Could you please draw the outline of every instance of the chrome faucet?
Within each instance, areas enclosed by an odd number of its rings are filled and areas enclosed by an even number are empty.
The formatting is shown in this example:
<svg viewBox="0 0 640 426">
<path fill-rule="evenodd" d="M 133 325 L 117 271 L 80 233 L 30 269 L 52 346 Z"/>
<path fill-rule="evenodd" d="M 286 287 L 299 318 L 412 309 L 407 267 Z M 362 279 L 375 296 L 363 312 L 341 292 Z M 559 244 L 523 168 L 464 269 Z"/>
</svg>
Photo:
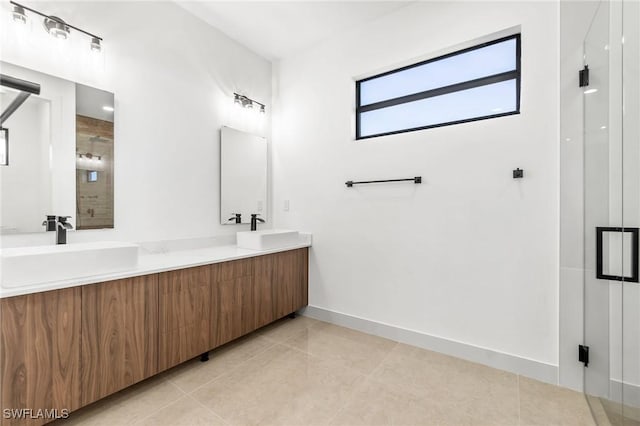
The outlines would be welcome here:
<svg viewBox="0 0 640 426">
<path fill-rule="evenodd" d="M 251 214 L 251 231 L 256 231 L 257 229 L 257 222 L 265 223 L 265 219 L 264 221 L 263 219 L 256 217 L 260 215 L 258 214 Z"/>
<path fill-rule="evenodd" d="M 68 229 L 73 229 L 72 225 L 66 221 L 72 216 L 57 216 L 56 239 L 56 244 L 66 244 L 66 233 Z"/>
</svg>

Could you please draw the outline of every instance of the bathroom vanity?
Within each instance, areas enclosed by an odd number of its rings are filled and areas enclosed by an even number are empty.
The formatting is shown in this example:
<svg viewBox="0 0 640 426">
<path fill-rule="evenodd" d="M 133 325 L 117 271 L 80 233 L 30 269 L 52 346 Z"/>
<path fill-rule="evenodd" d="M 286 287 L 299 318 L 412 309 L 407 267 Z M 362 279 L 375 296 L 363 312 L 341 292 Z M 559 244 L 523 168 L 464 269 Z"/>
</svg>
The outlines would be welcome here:
<svg viewBox="0 0 640 426">
<path fill-rule="evenodd" d="M 211 350 L 294 312 L 307 305 L 308 268 L 308 244 L 264 252 L 255 251 L 236 260 L 210 259 L 208 263 L 145 274 L 137 274 L 112 280 L 72 286 L 0 298 L 0 360 L 3 410 L 30 408 L 35 416 L 38 409 L 56 409 L 58 415 L 75 410 L 190 359 L 204 355 Z M 50 421 L 43 419 L 9 419 L 2 415 L 0 421 L 2 425 L 38 425 Z"/>
</svg>

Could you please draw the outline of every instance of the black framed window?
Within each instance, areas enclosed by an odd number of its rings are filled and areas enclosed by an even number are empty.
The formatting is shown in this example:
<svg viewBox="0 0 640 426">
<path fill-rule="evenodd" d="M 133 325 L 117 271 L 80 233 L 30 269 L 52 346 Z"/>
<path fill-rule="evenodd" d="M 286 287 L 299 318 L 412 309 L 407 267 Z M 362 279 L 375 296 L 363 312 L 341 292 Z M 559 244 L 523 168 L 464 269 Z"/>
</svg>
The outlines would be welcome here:
<svg viewBox="0 0 640 426">
<path fill-rule="evenodd" d="M 520 34 L 515 34 L 415 64 L 356 81 L 356 139 L 362 139 L 516 114 L 520 113 L 521 47 Z"/>
</svg>

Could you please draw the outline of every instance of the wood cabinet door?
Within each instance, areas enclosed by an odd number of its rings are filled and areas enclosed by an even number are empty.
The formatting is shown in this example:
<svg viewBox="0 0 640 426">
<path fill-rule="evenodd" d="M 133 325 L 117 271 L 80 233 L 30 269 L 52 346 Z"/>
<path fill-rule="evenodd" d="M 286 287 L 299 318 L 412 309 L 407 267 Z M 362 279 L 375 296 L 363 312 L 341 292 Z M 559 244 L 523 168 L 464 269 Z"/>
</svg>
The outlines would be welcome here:
<svg viewBox="0 0 640 426">
<path fill-rule="evenodd" d="M 295 311 L 293 300 L 293 295 L 296 280 L 298 276 L 295 265 L 297 258 L 295 251 L 287 251 L 271 255 L 273 258 L 273 269 L 272 286 L 274 305 L 274 313 L 277 320 Z"/>
<path fill-rule="evenodd" d="M 270 323 L 277 319 L 275 312 L 273 288 L 274 255 L 263 255 L 254 258 L 253 274 L 254 284 L 253 282 L 254 300 L 254 329 L 257 329 Z"/>
<path fill-rule="evenodd" d="M 163 273 L 159 275 L 159 329 L 158 370 L 162 371 L 206 352 L 210 349 L 211 297 L 210 266 L 204 266 Z"/>
<path fill-rule="evenodd" d="M 281 318 L 307 305 L 308 292 L 307 288 L 308 282 L 307 276 L 308 260 L 307 261 L 308 251 L 307 247 L 302 249 L 292 250 L 271 255 L 273 260 L 272 289 L 275 319 Z"/>
<path fill-rule="evenodd" d="M 34 416 L 39 409 L 57 409 L 60 416 L 63 409 L 71 411 L 80 407 L 80 315 L 81 289 L 78 287 L 0 299 L 0 318 L 1 326 L 0 339 L 1 393 L 2 409 L 32 409 Z M 38 425 L 50 421 L 45 419 L 4 419 L 4 414 L 0 419 L 3 425 L 21 424 Z"/>
<path fill-rule="evenodd" d="M 211 334 L 211 348 L 219 346 L 254 330 L 254 306 L 253 283 L 253 258 L 221 263 L 211 265 L 212 295 L 211 305 L 213 312 Z"/>
<path fill-rule="evenodd" d="M 84 286 L 82 288 L 82 344 L 81 361 L 82 405 L 86 405 L 108 395 L 151 376 L 158 371 L 157 357 L 158 329 L 158 274 L 149 275 Z"/>
<path fill-rule="evenodd" d="M 294 311 L 302 308 L 308 305 L 308 248 L 304 248 L 295 250 L 296 254 L 295 265 L 297 277 L 297 280 L 293 290 L 293 305 Z"/>
</svg>

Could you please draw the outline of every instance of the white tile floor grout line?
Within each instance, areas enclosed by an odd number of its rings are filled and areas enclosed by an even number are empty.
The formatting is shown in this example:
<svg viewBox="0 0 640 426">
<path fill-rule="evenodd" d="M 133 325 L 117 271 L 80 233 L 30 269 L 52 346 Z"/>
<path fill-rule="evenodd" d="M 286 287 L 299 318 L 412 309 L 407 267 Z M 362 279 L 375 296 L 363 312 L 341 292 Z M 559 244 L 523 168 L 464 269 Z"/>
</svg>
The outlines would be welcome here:
<svg viewBox="0 0 640 426">
<path fill-rule="evenodd" d="M 377 366 L 365 377 L 370 378 L 374 375 L 374 373 L 378 371 L 391 354 L 398 346 L 399 342 L 395 342 L 395 343 L 385 355 Z"/>
<path fill-rule="evenodd" d="M 221 420 L 226 425 L 230 425 L 232 424 L 219 414 L 209 407 L 208 407 L 199 401 L 191 395 L 187 395 L 187 398 L 189 398 L 208 411 Z"/>
<path fill-rule="evenodd" d="M 274 343 L 270 343 L 269 345 L 255 353 L 255 354 L 239 363 L 237 366 L 231 368 L 223 373 L 218 375 L 207 382 L 200 385 L 185 394 L 191 395 L 203 387 L 212 383 L 230 374 L 238 369 L 246 363 L 260 355 L 266 352 L 278 344 Z M 207 362 L 211 361 L 211 359 L 208 361 Z"/>
<path fill-rule="evenodd" d="M 210 384 L 215 381 L 232 373 L 246 363 L 269 350 L 278 345 L 282 346 L 285 341 L 289 340 L 294 336 L 283 340 L 277 340 L 264 335 L 260 329 L 243 337 L 248 339 L 251 334 L 255 334 L 269 342 L 270 344 L 266 346 L 247 359 L 241 362 L 236 366 L 213 378 L 209 381 L 191 390 L 187 395 L 191 395 L 203 387 Z M 314 320 L 314 322 L 308 327 L 295 334 L 299 334 L 324 321 Z M 301 318 L 302 316 L 296 317 Z M 285 345 L 283 346 L 290 347 Z"/>
<path fill-rule="evenodd" d="M 135 421 L 133 424 L 138 424 L 150 417 L 154 415 L 159 411 L 170 406 L 171 405 L 177 402 L 182 398 L 183 398 L 188 395 L 184 392 L 184 391 L 174 384 L 170 382 L 165 378 L 161 378 L 163 383 L 167 383 L 172 386 L 176 388 L 179 392 L 183 393 L 179 397 L 172 401 L 155 409 L 155 411 Z M 140 382 L 138 383 L 142 383 L 144 382 Z"/>
</svg>

